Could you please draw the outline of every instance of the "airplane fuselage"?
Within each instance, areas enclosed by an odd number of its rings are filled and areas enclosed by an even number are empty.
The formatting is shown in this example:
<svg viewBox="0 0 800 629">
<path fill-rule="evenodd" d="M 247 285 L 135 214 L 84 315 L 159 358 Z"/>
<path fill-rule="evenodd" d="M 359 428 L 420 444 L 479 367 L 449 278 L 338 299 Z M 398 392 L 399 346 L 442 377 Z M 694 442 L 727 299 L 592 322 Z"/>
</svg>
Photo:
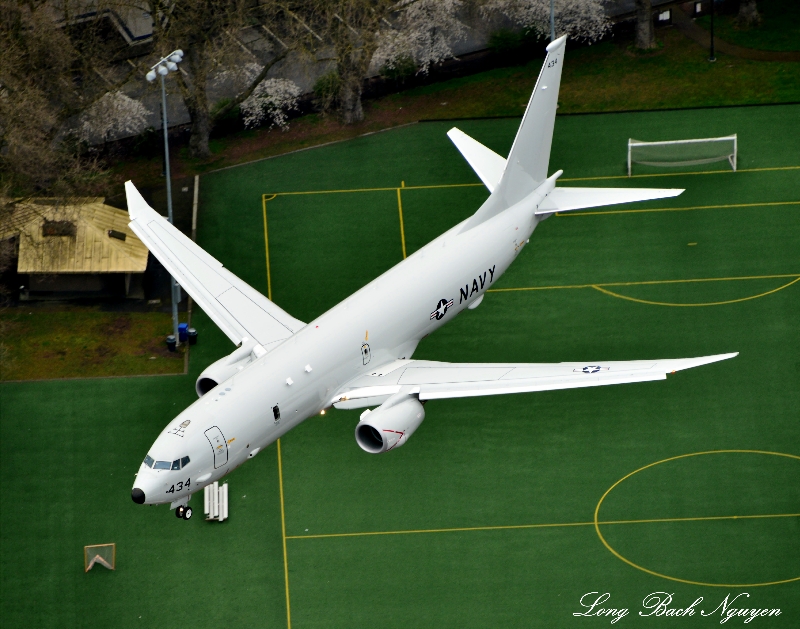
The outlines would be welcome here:
<svg viewBox="0 0 800 629">
<path fill-rule="evenodd" d="M 306 419 L 333 405 L 333 396 L 349 382 L 395 360 L 410 358 L 420 340 L 476 302 L 501 276 L 523 248 L 539 221 L 533 214 L 544 196 L 536 191 L 519 203 L 465 232 L 463 221 L 298 331 L 267 354 L 255 360 L 189 406 L 164 429 L 147 455 L 157 462 L 177 461 L 188 456 L 191 462 L 180 469 L 153 469 L 153 465 L 141 464 L 134 486 L 142 491 L 145 504 L 179 503 L 206 485 L 215 482 Z"/>
</svg>

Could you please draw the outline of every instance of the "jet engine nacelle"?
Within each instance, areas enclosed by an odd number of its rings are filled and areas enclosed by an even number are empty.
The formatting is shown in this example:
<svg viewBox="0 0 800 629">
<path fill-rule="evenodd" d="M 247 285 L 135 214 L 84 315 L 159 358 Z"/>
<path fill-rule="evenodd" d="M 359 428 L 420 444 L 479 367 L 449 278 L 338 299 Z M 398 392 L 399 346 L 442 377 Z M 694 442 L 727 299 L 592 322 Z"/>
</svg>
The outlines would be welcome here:
<svg viewBox="0 0 800 629">
<path fill-rule="evenodd" d="M 407 394 L 396 394 L 373 411 L 367 410 L 360 416 L 360 421 L 355 430 L 355 437 L 358 444 L 364 451 L 374 454 L 382 453 L 401 446 L 405 443 L 424 420 L 425 414 L 423 406 L 418 399 Z"/>
<path fill-rule="evenodd" d="M 253 361 L 267 353 L 265 349 L 254 341 L 245 338 L 239 347 L 229 355 L 213 363 L 202 372 L 196 382 L 196 390 L 198 397 L 201 397 L 219 384 L 229 379 Z"/>
</svg>

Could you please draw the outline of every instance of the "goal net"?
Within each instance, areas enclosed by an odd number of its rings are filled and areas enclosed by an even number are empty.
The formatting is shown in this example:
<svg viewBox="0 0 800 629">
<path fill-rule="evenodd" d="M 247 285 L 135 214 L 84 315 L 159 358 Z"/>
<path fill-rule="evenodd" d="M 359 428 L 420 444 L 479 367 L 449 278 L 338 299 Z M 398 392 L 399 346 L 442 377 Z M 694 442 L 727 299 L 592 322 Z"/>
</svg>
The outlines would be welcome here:
<svg viewBox="0 0 800 629">
<path fill-rule="evenodd" d="M 628 140 L 628 176 L 632 175 L 632 164 L 639 164 L 668 167 L 699 165 L 719 161 L 728 160 L 733 170 L 736 171 L 737 157 L 737 134 L 715 138 L 693 139 L 672 141 L 646 142 L 633 139 Z"/>
<path fill-rule="evenodd" d="M 89 571 L 96 565 L 101 565 L 111 570 L 115 570 L 115 559 L 116 551 L 114 542 L 109 544 L 91 545 L 84 547 L 84 552 L 85 572 Z"/>
</svg>

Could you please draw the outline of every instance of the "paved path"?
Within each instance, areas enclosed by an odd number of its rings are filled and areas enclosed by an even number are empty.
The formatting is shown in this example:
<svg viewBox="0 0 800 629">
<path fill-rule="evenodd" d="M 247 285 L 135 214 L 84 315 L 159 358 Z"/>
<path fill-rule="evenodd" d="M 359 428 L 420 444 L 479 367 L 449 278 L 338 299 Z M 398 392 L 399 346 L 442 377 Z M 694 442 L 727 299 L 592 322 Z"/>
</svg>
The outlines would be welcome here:
<svg viewBox="0 0 800 629">
<path fill-rule="evenodd" d="M 763 61 L 800 61 L 800 52 L 794 51 L 770 51 L 747 48 L 728 43 L 715 37 L 715 52 L 721 53 L 740 58 Z M 705 48 L 710 49 L 710 33 L 695 22 L 681 10 L 680 6 L 674 6 L 672 18 L 673 24 L 679 31 Z"/>
</svg>

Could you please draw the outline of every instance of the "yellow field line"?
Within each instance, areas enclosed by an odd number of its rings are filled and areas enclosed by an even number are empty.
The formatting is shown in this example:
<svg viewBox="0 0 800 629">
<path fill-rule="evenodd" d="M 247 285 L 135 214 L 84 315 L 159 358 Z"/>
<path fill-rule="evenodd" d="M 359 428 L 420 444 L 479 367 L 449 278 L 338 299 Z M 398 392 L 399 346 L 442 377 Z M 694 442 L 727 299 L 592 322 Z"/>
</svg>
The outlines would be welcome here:
<svg viewBox="0 0 800 629">
<path fill-rule="evenodd" d="M 602 535 L 599 526 L 606 523 L 599 521 L 599 514 L 601 506 L 608 495 L 618 486 L 626 480 L 638 473 L 658 465 L 673 461 L 705 455 L 720 454 L 758 454 L 783 457 L 800 461 L 800 456 L 785 453 L 768 451 L 743 449 L 727 449 L 690 453 L 671 457 L 645 465 L 629 473 L 617 481 L 605 491 L 596 506 L 594 512 L 594 519 L 595 531 L 603 545 L 616 557 L 632 567 L 654 576 L 687 584 L 714 587 L 724 587 L 733 588 L 766 586 L 798 581 L 800 577 L 796 577 L 777 581 L 745 584 L 729 584 L 702 582 L 684 579 L 662 574 L 643 567 L 624 557 L 612 547 Z M 785 514 L 785 518 L 800 514 Z"/>
<path fill-rule="evenodd" d="M 614 179 L 624 179 L 658 177 L 669 177 L 689 175 L 734 174 L 733 170 L 720 170 L 718 171 L 689 172 L 642 174 L 630 176 L 622 175 L 601 176 L 570 178 L 559 178 L 560 182 L 588 181 Z M 341 189 L 306 191 L 291 191 L 271 193 L 267 193 L 263 196 L 272 195 L 272 199 L 276 196 L 310 195 L 321 194 L 366 192 L 394 191 L 397 187 L 375 187 L 371 188 Z M 403 186 L 407 190 L 471 187 L 482 187 L 483 183 L 465 183 L 461 184 L 443 184 L 437 185 Z M 739 169 L 737 173 L 793 170 L 799 170 L 800 166 L 783 166 L 781 167 L 774 167 Z"/>
<path fill-rule="evenodd" d="M 272 195 L 268 199 L 266 195 L 262 195 L 262 207 L 263 217 L 264 233 L 265 245 L 266 265 L 268 288 L 268 299 L 272 300 L 271 282 L 270 261 L 268 245 L 268 236 L 267 221 L 266 204 L 268 200 L 273 200 L 276 195 Z"/>
<path fill-rule="evenodd" d="M 288 629 L 291 629 L 290 592 L 289 587 L 288 558 L 286 540 L 287 541 L 285 519 L 284 494 L 282 472 L 282 466 L 281 447 L 280 438 L 277 441 L 277 451 L 279 478 L 281 516 L 283 556 L 285 582 L 286 609 L 287 611 L 287 623 Z"/>
<path fill-rule="evenodd" d="M 286 540 L 374 536 L 385 535 L 425 534 L 453 532 L 465 532 L 549 528 L 556 528 L 586 526 L 595 526 L 595 521 L 588 522 L 527 524 L 521 525 L 506 525 L 475 527 L 458 527 L 434 529 L 417 529 L 405 530 L 323 534 L 286 536 Z M 676 518 L 662 518 L 627 520 L 613 520 L 596 522 L 600 525 L 621 525 L 655 523 L 666 523 L 706 521 L 757 519 L 800 517 L 800 513 L 781 514 L 743 515 Z"/>
<path fill-rule="evenodd" d="M 397 197 L 399 216 L 402 251 L 403 259 L 405 260 L 407 256 L 406 250 L 406 246 L 404 230 L 404 224 L 402 206 L 401 192 L 401 188 L 397 188 Z"/>
<path fill-rule="evenodd" d="M 600 176 L 576 178 L 560 178 L 559 181 L 585 181 L 615 179 L 626 179 L 656 177 L 668 177 L 672 176 L 726 174 L 732 174 L 746 172 L 760 172 L 790 170 L 799 170 L 800 166 L 785 166 L 781 167 L 771 167 L 759 168 L 739 169 L 735 171 L 729 169 L 725 170 L 690 172 L 661 173 L 643 174 L 629 176 L 625 175 L 609 176 Z"/>
<path fill-rule="evenodd" d="M 610 296 L 634 302 L 650 305 L 668 306 L 677 307 L 703 307 L 710 306 L 725 305 L 742 302 L 766 296 L 784 289 L 800 281 L 800 276 L 781 286 L 766 292 L 746 297 L 735 299 L 716 302 L 694 303 L 677 303 L 650 301 L 627 296 L 619 294 L 596 285 L 591 287 L 601 292 Z"/>
<path fill-rule="evenodd" d="M 374 188 L 339 189 L 327 190 L 303 191 L 269 193 L 274 196 L 288 196 L 305 195 L 328 194 L 368 192 L 389 191 L 393 191 L 397 189 L 396 187 L 378 187 Z M 403 186 L 403 190 L 411 190 L 430 189 L 445 188 L 478 187 L 483 186 L 483 183 L 466 183 L 462 184 L 448 184 L 434 185 L 412 186 Z"/>
<path fill-rule="evenodd" d="M 731 281 L 788 278 L 800 278 L 800 274 L 776 274 L 772 275 L 728 277 L 663 280 L 624 282 L 594 283 L 571 285 L 558 285 L 535 287 L 520 287 L 510 288 L 488 289 L 487 292 L 509 292 L 566 289 L 575 289 L 605 287 L 670 284 L 723 281 Z"/>
<path fill-rule="evenodd" d="M 786 201 L 782 202 L 745 203 L 741 204 L 727 204 L 668 208 L 642 209 L 595 211 L 583 212 L 583 211 L 556 213 L 557 217 L 572 216 L 602 215 L 643 213 L 666 212 L 687 211 L 711 209 L 739 208 L 796 205 L 800 205 L 800 201 Z"/>
</svg>

